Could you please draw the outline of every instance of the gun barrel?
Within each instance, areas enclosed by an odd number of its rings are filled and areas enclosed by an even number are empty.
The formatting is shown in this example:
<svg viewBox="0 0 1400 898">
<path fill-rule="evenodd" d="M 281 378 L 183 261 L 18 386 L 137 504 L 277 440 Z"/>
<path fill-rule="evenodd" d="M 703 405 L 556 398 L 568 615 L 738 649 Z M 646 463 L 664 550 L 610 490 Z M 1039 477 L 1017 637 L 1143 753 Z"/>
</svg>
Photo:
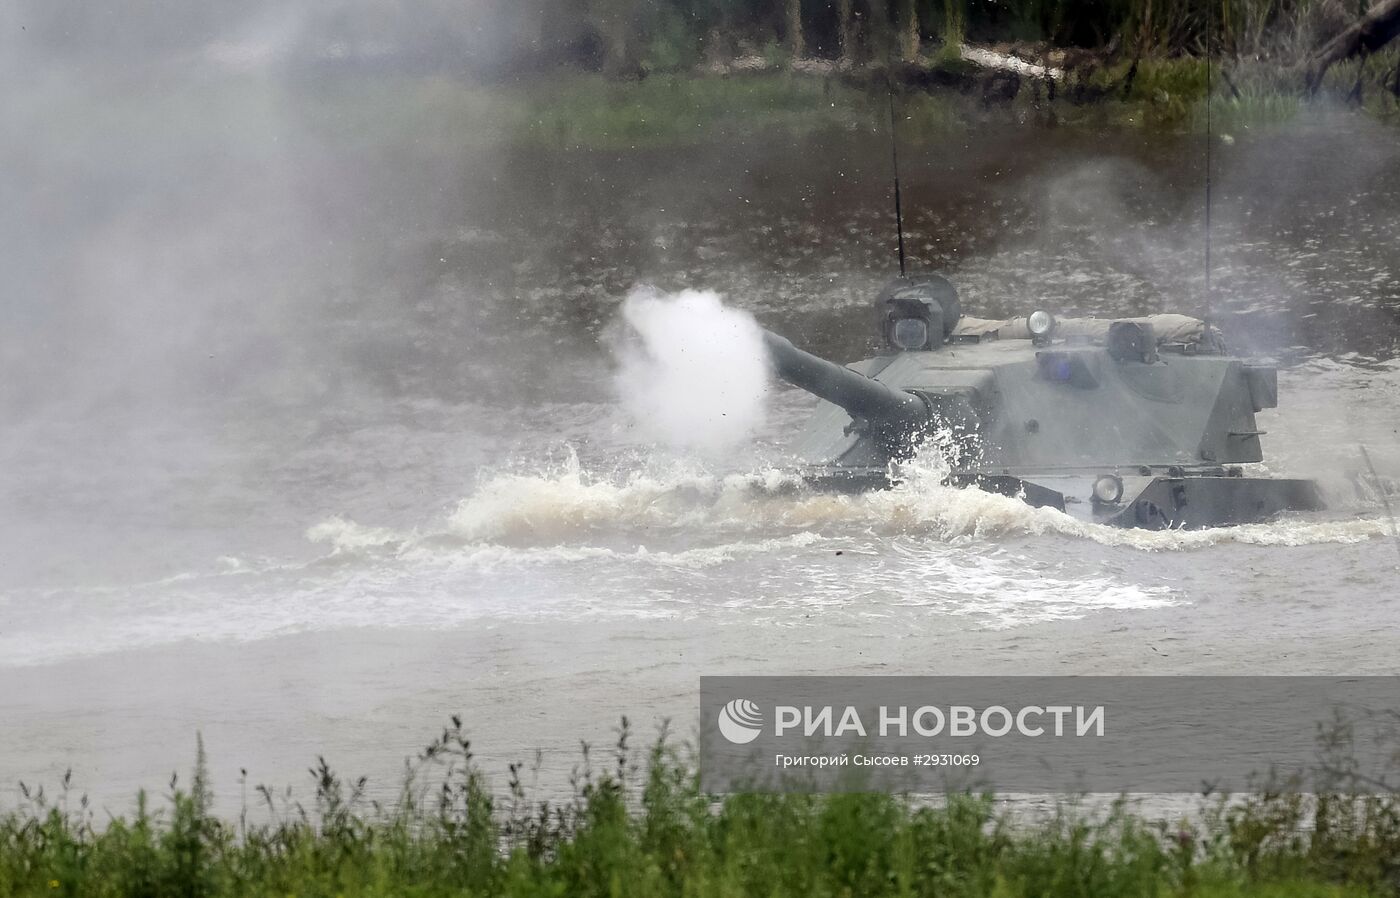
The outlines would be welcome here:
<svg viewBox="0 0 1400 898">
<path fill-rule="evenodd" d="M 891 423 L 915 423 L 928 419 L 929 412 L 925 402 L 914 394 L 893 388 L 883 383 L 795 347 L 789 340 L 765 330 L 764 340 L 776 374 L 785 381 L 845 409 L 852 417 Z"/>
</svg>

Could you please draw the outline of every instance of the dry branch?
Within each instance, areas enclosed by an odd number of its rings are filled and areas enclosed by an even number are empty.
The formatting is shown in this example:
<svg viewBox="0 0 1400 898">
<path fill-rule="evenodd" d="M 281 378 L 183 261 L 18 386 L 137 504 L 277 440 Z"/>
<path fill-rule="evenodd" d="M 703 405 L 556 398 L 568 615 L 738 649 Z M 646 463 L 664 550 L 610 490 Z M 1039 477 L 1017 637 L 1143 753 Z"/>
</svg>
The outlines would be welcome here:
<svg viewBox="0 0 1400 898">
<path fill-rule="evenodd" d="M 1369 53 L 1381 48 L 1400 33 L 1400 0 L 1382 0 L 1373 6 L 1365 16 L 1339 34 L 1325 42 L 1316 50 L 1307 64 L 1306 85 L 1309 92 L 1315 92 L 1321 84 L 1324 75 L 1331 65 L 1359 53 Z"/>
</svg>

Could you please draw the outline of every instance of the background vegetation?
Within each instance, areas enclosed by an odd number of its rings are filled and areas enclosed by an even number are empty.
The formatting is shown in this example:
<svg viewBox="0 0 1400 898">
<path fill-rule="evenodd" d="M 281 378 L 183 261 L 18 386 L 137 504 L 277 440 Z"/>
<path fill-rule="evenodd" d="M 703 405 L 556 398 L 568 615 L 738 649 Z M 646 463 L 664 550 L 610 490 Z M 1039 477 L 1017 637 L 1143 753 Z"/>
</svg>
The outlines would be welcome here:
<svg viewBox="0 0 1400 898">
<path fill-rule="evenodd" d="M 1087 122 L 1203 129 L 1208 93 L 1212 117 L 1222 128 L 1245 127 L 1288 120 L 1310 99 L 1364 109 L 1383 118 L 1400 119 L 1400 53 L 1395 44 L 1318 67 L 1318 49 L 1373 10 L 1372 0 L 795 0 L 572 0 L 541 11 L 540 30 L 530 44 L 534 67 L 576 71 L 532 100 L 544 133 L 584 145 L 663 140 L 688 133 L 675 118 L 711 121 L 720 111 L 743 113 L 757 97 L 779 97 L 773 121 L 818 126 L 836 117 L 850 124 L 872 118 L 861 111 L 882 105 L 854 95 L 861 89 L 883 91 L 890 77 L 905 94 L 911 135 L 968 124 L 967 106 L 1019 108 L 1023 114 L 1054 108 L 1053 123 L 1085 117 L 1075 110 L 1097 107 L 1106 112 Z M 751 80 L 764 74 L 786 73 L 826 82 L 820 102 L 786 103 L 818 90 L 775 84 L 695 85 L 698 74 Z M 990 47 L 1056 71 L 1053 81 L 1030 70 L 985 68 L 962 57 L 966 43 Z M 589 72 L 612 83 L 636 86 L 628 91 L 589 85 Z"/>
<path fill-rule="evenodd" d="M 1291 58 L 1368 11 L 1369 0 L 583 0 L 537 0 L 540 16 L 539 42 L 555 59 L 615 72 L 676 70 L 713 59 L 748 53 L 843 60 L 853 64 L 891 59 L 911 61 L 946 44 L 1014 42 L 1141 56 L 1204 55 L 1207 49 L 1224 57 Z"/>
<path fill-rule="evenodd" d="M 362 142 L 380 124 L 441 110 L 439 131 L 457 130 L 468 145 L 504 139 L 552 146 L 613 149 L 683 143 L 719 129 L 871 129 L 881 121 L 887 75 L 905 95 L 909 139 L 975 123 L 981 111 L 1007 108 L 1022 120 L 1039 115 L 1050 122 L 1202 129 L 1209 80 L 1213 119 L 1225 128 L 1286 120 L 1313 98 L 1400 121 L 1400 42 L 1331 64 L 1318 86 L 1310 77 L 1310 62 L 1327 40 L 1393 0 L 391 0 L 339 0 L 332 4 L 267 0 L 210 0 L 173 6 L 165 0 L 132 0 L 107 10 L 74 0 L 18 0 L 0 19 L 10 24 L 3 55 L 37 85 L 86 85 L 108 98 L 112 86 L 138 87 L 130 96 L 243 88 L 253 96 L 277 84 L 325 93 L 326 110 L 311 115 L 367 125 L 352 138 Z M 1053 69 L 1056 77 L 979 66 L 962 57 L 965 42 Z M 458 111 L 481 108 L 469 129 L 459 127 Z M 64 128 L 90 127 L 86 115 L 59 118 Z M 357 88 L 365 94 L 345 103 L 340 97 Z"/>
</svg>

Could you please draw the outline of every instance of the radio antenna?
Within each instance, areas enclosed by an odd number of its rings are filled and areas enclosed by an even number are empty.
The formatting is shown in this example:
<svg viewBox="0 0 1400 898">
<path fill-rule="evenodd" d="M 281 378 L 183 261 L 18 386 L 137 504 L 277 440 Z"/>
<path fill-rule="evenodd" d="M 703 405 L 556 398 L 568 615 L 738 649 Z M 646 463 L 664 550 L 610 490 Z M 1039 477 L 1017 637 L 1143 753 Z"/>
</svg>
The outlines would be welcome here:
<svg viewBox="0 0 1400 898">
<path fill-rule="evenodd" d="M 1204 320 L 1208 339 L 1211 323 L 1212 287 L 1211 231 L 1212 205 L 1212 145 L 1213 141 L 1212 116 L 1213 76 L 1212 72 L 1215 18 L 1214 0 L 1207 0 L 1206 61 L 1207 65 L 1206 120 L 1207 129 L 1205 153 L 1205 194 L 1204 273 L 1205 277 Z"/>
<path fill-rule="evenodd" d="M 902 211 L 901 192 L 899 172 L 897 132 L 894 89 L 887 70 L 886 76 L 889 111 L 891 152 L 892 164 L 899 267 L 901 277 L 906 276 L 906 256 L 904 234 L 902 224 Z"/>
</svg>

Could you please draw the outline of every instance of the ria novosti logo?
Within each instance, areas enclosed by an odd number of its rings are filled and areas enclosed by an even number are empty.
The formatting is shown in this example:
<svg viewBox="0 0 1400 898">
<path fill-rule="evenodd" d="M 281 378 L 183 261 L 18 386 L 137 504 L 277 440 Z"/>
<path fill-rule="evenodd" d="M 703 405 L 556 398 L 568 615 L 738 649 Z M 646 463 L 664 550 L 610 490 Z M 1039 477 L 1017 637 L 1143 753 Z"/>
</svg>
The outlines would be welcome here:
<svg viewBox="0 0 1400 898">
<path fill-rule="evenodd" d="M 850 706 L 773 705 L 773 737 L 858 737 L 905 738 L 914 735 L 920 737 L 1002 737 L 1012 733 L 1024 737 L 1105 736 L 1106 705 L 1058 705 L 1009 707 L 1001 705 L 981 707 L 965 705 L 878 706 L 878 714 L 872 716 L 872 709 Z M 733 699 L 720 708 L 717 721 L 721 733 L 730 743 L 742 745 L 752 742 L 761 734 L 765 721 L 761 706 L 749 699 Z"/>
<path fill-rule="evenodd" d="M 763 720 L 762 712 L 757 704 L 746 699 L 734 699 L 722 707 L 718 716 L 718 726 L 721 733 L 731 743 L 740 745 L 749 743 L 758 737 L 761 731 Z"/>
</svg>

